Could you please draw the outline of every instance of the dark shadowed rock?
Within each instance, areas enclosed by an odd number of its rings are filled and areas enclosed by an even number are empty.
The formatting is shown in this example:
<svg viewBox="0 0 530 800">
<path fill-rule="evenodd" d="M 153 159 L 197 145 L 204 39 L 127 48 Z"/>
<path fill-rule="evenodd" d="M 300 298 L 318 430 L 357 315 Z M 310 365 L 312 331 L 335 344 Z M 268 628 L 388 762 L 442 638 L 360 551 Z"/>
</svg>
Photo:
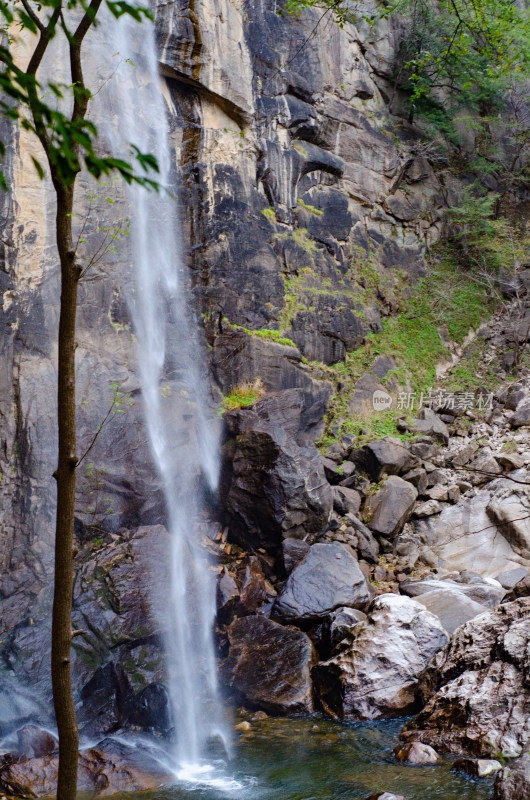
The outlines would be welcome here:
<svg viewBox="0 0 530 800">
<path fill-rule="evenodd" d="M 310 670 L 317 659 L 316 653 L 309 637 L 301 631 L 283 626 L 262 616 L 249 616 L 234 621 L 229 628 L 228 635 L 230 647 L 226 668 L 227 679 L 230 687 L 243 701 L 269 712 L 291 714 L 313 711 L 313 703 Z"/>
<path fill-rule="evenodd" d="M 350 457 L 357 465 L 365 470 L 374 481 L 378 481 L 386 475 L 393 475 L 411 470 L 419 464 L 419 459 L 411 453 L 407 445 L 398 438 L 388 437 L 387 438 L 369 443 L 359 450 L 354 452 Z"/>
<path fill-rule="evenodd" d="M 354 515 L 350 514 L 346 517 L 355 534 L 357 541 L 357 550 L 359 557 L 371 563 L 376 563 L 379 553 L 379 544 L 369 528 L 361 522 L 361 520 Z"/>
<path fill-rule="evenodd" d="M 228 624 L 234 616 L 242 616 L 255 613 L 261 605 L 276 596 L 276 592 L 272 585 L 266 580 L 258 558 L 254 556 L 246 556 L 234 567 L 223 567 L 219 576 L 217 588 L 217 598 L 218 618 L 221 624 Z"/>
<path fill-rule="evenodd" d="M 317 695 L 324 709 L 335 717 L 371 719 L 408 713 L 415 706 L 415 689 L 421 674 L 434 654 L 447 644 L 448 636 L 437 619 L 416 601 L 399 595 L 385 594 L 375 599 L 369 608 L 367 620 L 355 628 L 355 637 L 335 657 L 315 667 L 313 672 Z"/>
<path fill-rule="evenodd" d="M 364 509 L 364 514 L 367 526 L 376 533 L 388 538 L 395 536 L 401 531 L 413 507 L 417 497 L 417 491 L 413 485 L 396 476 L 392 475 L 388 478 L 380 489 L 372 496 L 367 499 Z"/>
<path fill-rule="evenodd" d="M 270 407 L 267 407 L 267 419 L 260 418 L 256 410 L 243 410 L 226 415 L 227 424 L 234 434 L 223 447 L 223 464 L 220 488 L 220 504 L 233 533 L 242 544 L 252 547 L 276 548 L 286 537 L 300 538 L 305 534 L 318 531 L 324 527 L 332 508 L 332 490 L 325 476 L 319 453 L 314 447 L 298 445 L 293 435 L 279 425 L 283 418 L 275 419 Z"/>
<path fill-rule="evenodd" d="M 170 706 L 168 693 L 166 687 L 159 684 L 154 683 L 149 685 L 144 689 L 135 697 L 129 717 L 129 722 L 142 728 L 155 731 L 163 734 L 167 734 L 171 728 L 170 717 Z"/>
<path fill-rule="evenodd" d="M 403 736 L 408 740 L 419 740 L 440 750 L 489 758 L 500 752 L 509 757 L 519 756 L 530 744 L 530 693 L 528 689 L 528 654 L 530 643 L 530 598 L 521 598 L 482 615 L 459 628 L 450 644 L 437 654 L 422 677 L 419 687 L 419 694 L 426 704 L 422 711 L 405 726 Z"/>
<path fill-rule="evenodd" d="M 284 570 L 286 574 L 289 574 L 295 566 L 301 562 L 307 553 L 310 546 L 308 542 L 302 540 L 287 538 L 282 543 L 282 549 Z"/>
<path fill-rule="evenodd" d="M 326 649 L 330 652 L 344 639 L 350 635 L 355 627 L 366 619 L 366 614 L 360 610 L 347 607 L 343 607 L 336 610 L 323 620 L 322 627 L 322 633 L 323 639 Z"/>
<path fill-rule="evenodd" d="M 286 621 L 303 620 L 316 620 L 343 606 L 362 608 L 370 601 L 371 595 L 364 576 L 354 555 L 348 547 L 338 542 L 316 544 L 311 547 L 303 560 L 291 573 L 274 606 L 274 613 Z"/>
<path fill-rule="evenodd" d="M 530 800 L 530 754 L 526 753 L 522 757 L 512 761 L 497 774 L 494 785 L 494 789 L 493 800 Z"/>
<path fill-rule="evenodd" d="M 441 759 L 437 752 L 431 747 L 420 742 L 414 742 L 404 745 L 398 745 L 393 752 L 397 760 L 402 762 L 414 764 L 434 764 L 439 763 Z"/>
</svg>

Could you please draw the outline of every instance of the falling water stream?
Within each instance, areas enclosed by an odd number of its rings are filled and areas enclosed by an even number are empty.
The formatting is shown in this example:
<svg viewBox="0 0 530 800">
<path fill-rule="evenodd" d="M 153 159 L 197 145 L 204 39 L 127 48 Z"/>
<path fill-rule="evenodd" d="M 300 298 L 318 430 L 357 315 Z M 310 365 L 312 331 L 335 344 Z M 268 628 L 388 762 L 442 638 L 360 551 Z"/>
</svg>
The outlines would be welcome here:
<svg viewBox="0 0 530 800">
<path fill-rule="evenodd" d="M 156 178 L 162 188 L 158 193 L 133 184 L 129 191 L 130 249 L 135 283 L 131 308 L 147 430 L 154 462 L 163 490 L 171 542 L 169 586 L 159 586 L 159 576 L 153 575 L 153 600 L 164 618 L 168 687 L 174 730 L 174 770 L 178 780 L 223 781 L 205 758 L 206 743 L 220 737 L 229 750 L 229 740 L 219 696 L 212 629 L 215 611 L 214 577 L 196 539 L 196 524 L 201 503 L 198 475 L 215 491 L 218 468 L 217 426 L 207 413 L 207 387 L 200 370 L 201 350 L 187 304 L 189 299 L 185 268 L 183 264 L 178 206 L 174 194 L 166 190 L 174 185 L 166 109 L 159 76 L 153 24 L 146 22 L 140 25 L 124 17 L 117 22 L 109 19 L 100 56 L 106 59 L 114 77 L 105 85 L 103 105 L 104 132 L 114 154 L 130 158 L 130 144 L 156 157 L 160 171 Z"/>
</svg>

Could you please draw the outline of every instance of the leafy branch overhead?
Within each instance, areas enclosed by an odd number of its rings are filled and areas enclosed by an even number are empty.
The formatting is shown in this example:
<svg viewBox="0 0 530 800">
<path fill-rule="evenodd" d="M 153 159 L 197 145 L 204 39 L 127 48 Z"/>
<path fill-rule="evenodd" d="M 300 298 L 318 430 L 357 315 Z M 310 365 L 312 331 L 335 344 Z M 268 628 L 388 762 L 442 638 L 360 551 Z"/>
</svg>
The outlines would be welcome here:
<svg viewBox="0 0 530 800">
<path fill-rule="evenodd" d="M 330 14 L 341 27 L 346 23 L 361 24 L 374 28 L 382 21 L 397 16 L 404 27 L 397 77 L 403 88 L 408 88 L 412 104 L 431 94 L 433 90 L 446 90 L 450 92 L 461 92 L 482 86 L 486 82 L 514 72 L 527 72 L 530 64 L 530 20 L 528 8 L 522 8 L 511 0 L 392 0 L 378 3 L 374 10 L 368 11 L 365 3 L 345 0 L 287 0 L 282 12 L 299 16 L 306 8 L 316 8 Z"/>
<path fill-rule="evenodd" d="M 22 128 L 35 134 L 43 146 L 54 180 L 65 186 L 71 186 L 83 166 L 96 178 L 118 172 L 128 183 L 135 182 L 153 189 L 158 189 L 158 183 L 146 175 L 151 171 L 158 172 L 156 160 L 152 155 L 143 153 L 135 145 L 131 146 L 132 162 L 97 152 L 97 127 L 85 117 L 92 94 L 85 84 L 81 61 L 81 49 L 84 38 L 90 27 L 95 27 L 102 0 L 94 0 L 88 5 L 82 0 L 0 0 L 0 63 L 4 66 L 0 71 L 0 111 L 3 116 L 20 123 Z M 71 81 L 69 85 L 51 81 L 41 82 L 37 75 L 50 42 L 58 37 L 65 39 L 68 45 Z M 153 17 L 148 8 L 119 1 L 106 0 L 105 4 L 115 18 L 128 15 L 139 22 Z M 21 66 L 14 54 L 19 37 L 26 39 L 34 36 L 35 45 L 28 63 Z M 33 163 L 40 177 L 44 178 L 44 168 L 40 161 L 32 156 Z M 0 170 L 0 185 L 7 191 L 5 175 Z M 5 155 L 5 142 L 0 141 L 0 158 Z M 140 175 L 135 170 L 134 163 L 140 167 Z"/>
</svg>

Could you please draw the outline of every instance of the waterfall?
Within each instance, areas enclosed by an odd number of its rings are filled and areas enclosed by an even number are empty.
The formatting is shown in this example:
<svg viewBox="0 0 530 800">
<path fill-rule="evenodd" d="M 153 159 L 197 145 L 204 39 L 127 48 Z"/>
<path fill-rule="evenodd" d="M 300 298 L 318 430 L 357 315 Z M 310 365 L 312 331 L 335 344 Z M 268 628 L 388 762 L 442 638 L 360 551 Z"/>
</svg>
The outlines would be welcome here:
<svg viewBox="0 0 530 800">
<path fill-rule="evenodd" d="M 207 386 L 202 377 L 200 348 L 189 307 L 186 272 L 182 257 L 178 206 L 173 194 L 163 189 L 158 193 L 132 185 L 127 200 L 131 223 L 129 243 L 134 276 L 134 297 L 131 307 L 147 433 L 165 499 L 168 529 L 171 535 L 170 586 L 157 587 L 157 575 L 152 575 L 159 607 L 163 606 L 169 696 L 175 732 L 174 758 L 177 776 L 185 777 L 208 769 L 203 762 L 206 742 L 214 736 L 228 742 L 219 696 L 212 629 L 215 611 L 214 575 L 194 535 L 201 505 L 198 475 L 215 491 L 218 471 L 217 424 L 207 413 Z M 129 157 L 129 143 L 156 157 L 160 170 L 157 179 L 162 188 L 174 185 L 166 109 L 158 69 L 153 25 L 149 21 L 139 24 L 125 17 L 114 22 L 109 16 L 96 33 L 99 43 L 98 58 L 104 59 L 105 71 L 112 76 L 104 86 L 104 99 L 95 98 L 103 110 L 95 116 L 113 154 Z"/>
</svg>

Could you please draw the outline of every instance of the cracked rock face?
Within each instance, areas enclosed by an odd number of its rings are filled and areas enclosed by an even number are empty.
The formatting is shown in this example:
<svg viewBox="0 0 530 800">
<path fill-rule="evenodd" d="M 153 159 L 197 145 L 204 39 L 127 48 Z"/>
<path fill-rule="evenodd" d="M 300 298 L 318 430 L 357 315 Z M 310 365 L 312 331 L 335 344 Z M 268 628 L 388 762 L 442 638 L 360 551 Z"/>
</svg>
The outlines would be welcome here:
<svg viewBox="0 0 530 800">
<path fill-rule="evenodd" d="M 530 743 L 530 696 L 528 690 L 530 663 L 530 598 L 521 598 L 471 620 L 460 628 L 449 645 L 436 655 L 420 681 L 419 690 L 426 703 L 425 707 L 405 728 L 405 738 L 410 741 L 418 740 L 439 749 L 456 753 L 487 757 L 500 753 L 512 757 L 519 756 Z"/>
<path fill-rule="evenodd" d="M 449 638 L 436 617 L 415 601 L 404 596 L 385 594 L 375 599 L 369 608 L 367 619 L 356 626 L 353 640 L 342 644 L 338 653 L 326 662 L 319 664 L 313 671 L 318 697 L 324 708 L 335 717 L 368 719 L 396 716 L 410 712 L 415 707 L 415 690 L 419 678 L 432 656 L 447 644 Z"/>
</svg>

